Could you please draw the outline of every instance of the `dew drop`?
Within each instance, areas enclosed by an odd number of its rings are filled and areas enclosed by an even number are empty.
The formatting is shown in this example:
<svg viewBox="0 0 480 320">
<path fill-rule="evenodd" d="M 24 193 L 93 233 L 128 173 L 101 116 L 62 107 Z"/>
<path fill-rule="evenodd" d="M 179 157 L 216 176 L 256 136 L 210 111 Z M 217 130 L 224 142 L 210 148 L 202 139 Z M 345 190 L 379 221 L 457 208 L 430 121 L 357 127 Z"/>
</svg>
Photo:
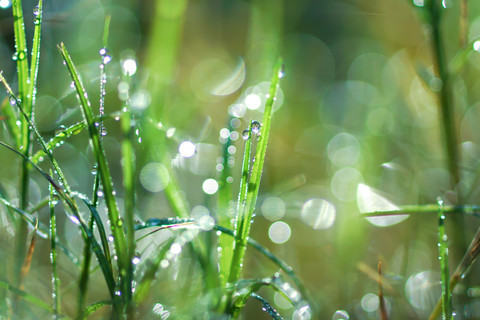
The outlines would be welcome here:
<svg viewBox="0 0 480 320">
<path fill-rule="evenodd" d="M 97 164 L 95 164 L 92 169 L 91 172 L 92 175 L 97 175 L 98 171 Z"/>
<path fill-rule="evenodd" d="M 101 136 L 106 136 L 108 133 L 107 129 L 104 127 L 103 127 L 101 131 Z"/>
<path fill-rule="evenodd" d="M 260 122 L 259 122 L 255 120 L 253 121 L 252 121 L 251 125 L 252 129 L 252 133 L 257 134 L 259 134 L 261 127 L 261 126 Z"/>
<path fill-rule="evenodd" d="M 9 101 L 12 106 L 15 105 L 16 105 L 16 98 L 14 96 L 10 96 L 9 99 Z"/>
<path fill-rule="evenodd" d="M 55 135 L 59 135 L 65 132 L 66 128 L 67 129 L 65 125 L 60 125 L 60 127 L 59 125 L 55 131 Z"/>
<path fill-rule="evenodd" d="M 282 65 L 279 71 L 278 70 L 278 75 L 277 75 L 279 79 L 283 78 L 285 75 L 285 65 Z"/>
<path fill-rule="evenodd" d="M 107 48 L 101 48 L 99 52 L 100 55 L 102 59 L 102 63 L 105 65 L 111 62 L 112 58 L 110 53 Z"/>
<path fill-rule="evenodd" d="M 117 222 L 117 226 L 120 227 L 123 225 L 123 220 L 121 219 L 120 218 Z"/>
<path fill-rule="evenodd" d="M 111 234 L 108 238 L 109 243 L 110 242 L 113 242 L 114 240 L 114 238 Z"/>
<path fill-rule="evenodd" d="M 248 140 L 250 137 L 250 133 L 249 129 L 245 129 L 242 133 L 242 136 L 243 140 Z"/>
<path fill-rule="evenodd" d="M 103 191 L 99 190 L 97 191 L 97 195 L 99 198 L 103 197 L 104 194 Z"/>
<path fill-rule="evenodd" d="M 135 266 L 136 265 L 140 262 L 140 258 L 138 257 L 134 257 L 132 260 L 132 262 Z"/>
<path fill-rule="evenodd" d="M 33 10 L 33 14 L 36 16 L 38 16 L 40 14 L 40 10 L 39 6 L 36 6 Z"/>
</svg>

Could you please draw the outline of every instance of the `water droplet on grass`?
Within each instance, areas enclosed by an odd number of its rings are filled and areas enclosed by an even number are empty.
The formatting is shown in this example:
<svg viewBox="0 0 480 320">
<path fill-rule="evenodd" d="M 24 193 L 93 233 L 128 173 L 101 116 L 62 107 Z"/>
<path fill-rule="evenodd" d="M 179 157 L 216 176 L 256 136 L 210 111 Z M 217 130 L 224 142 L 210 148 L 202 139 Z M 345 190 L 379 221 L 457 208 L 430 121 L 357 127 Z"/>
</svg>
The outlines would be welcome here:
<svg viewBox="0 0 480 320">
<path fill-rule="evenodd" d="M 350 318 L 348 312 L 344 310 L 337 310 L 332 317 L 332 320 L 349 320 Z"/>
<path fill-rule="evenodd" d="M 40 14 L 40 10 L 39 6 L 35 6 L 33 10 L 33 14 L 36 16 L 38 16 Z"/>
<path fill-rule="evenodd" d="M 255 120 L 253 120 L 251 124 L 252 132 L 252 133 L 257 134 L 259 134 L 261 127 L 262 126 L 261 123 Z"/>
<path fill-rule="evenodd" d="M 283 78 L 285 75 L 285 65 L 282 65 L 279 71 L 278 70 L 278 75 L 277 75 L 279 79 Z"/>
<path fill-rule="evenodd" d="M 248 140 L 250 137 L 250 131 L 249 129 L 245 129 L 242 133 L 242 136 L 243 140 Z"/>
<path fill-rule="evenodd" d="M 102 59 L 102 64 L 106 65 L 107 64 L 112 60 L 111 54 L 109 52 L 107 48 L 101 48 L 99 52 L 100 55 Z"/>
<path fill-rule="evenodd" d="M 60 125 L 60 127 L 59 125 L 55 131 L 55 135 L 59 135 L 63 133 L 64 133 L 67 128 L 65 125 Z"/>
<path fill-rule="evenodd" d="M 136 60 L 132 58 L 128 58 L 122 62 L 122 67 L 123 73 L 127 76 L 131 76 L 135 74 L 137 69 L 137 65 Z"/>
<path fill-rule="evenodd" d="M 138 257 L 134 257 L 132 260 L 132 262 L 135 266 L 136 265 L 140 262 L 140 258 Z"/>
<path fill-rule="evenodd" d="M 14 96 L 10 96 L 9 98 L 9 102 L 12 106 L 16 105 L 16 98 Z"/>
</svg>

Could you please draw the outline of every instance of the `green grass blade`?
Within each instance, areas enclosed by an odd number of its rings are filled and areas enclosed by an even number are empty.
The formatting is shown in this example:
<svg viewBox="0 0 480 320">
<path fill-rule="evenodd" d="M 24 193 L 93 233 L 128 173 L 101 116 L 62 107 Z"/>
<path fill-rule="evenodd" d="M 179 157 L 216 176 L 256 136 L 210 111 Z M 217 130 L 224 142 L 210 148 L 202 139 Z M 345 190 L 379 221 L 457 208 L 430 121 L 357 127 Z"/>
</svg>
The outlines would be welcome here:
<svg viewBox="0 0 480 320">
<path fill-rule="evenodd" d="M 43 0 L 39 0 L 37 7 L 34 10 L 34 14 L 35 18 L 34 22 L 35 26 L 34 29 L 34 35 L 32 49 L 32 58 L 30 70 L 30 79 L 28 91 L 28 95 L 31 105 L 31 110 L 33 115 L 36 95 L 36 89 L 38 72 L 40 55 L 41 29 L 42 24 L 43 6 Z"/>
<path fill-rule="evenodd" d="M 30 303 L 50 312 L 53 312 L 52 307 L 42 299 L 32 295 L 14 286 L 7 282 L 0 280 L 0 287 L 4 288 L 10 291 L 19 297 L 23 298 L 26 301 L 30 302 Z"/>
<path fill-rule="evenodd" d="M 27 50 L 22 4 L 22 0 L 12 1 L 12 7 L 14 22 L 14 27 L 15 43 L 16 51 L 14 55 L 14 59 L 17 63 L 18 87 L 18 95 L 22 101 L 26 101 L 27 96 L 29 87 L 28 83 L 29 81 L 29 70 Z M 25 137 L 25 132 L 28 132 L 28 126 L 26 122 L 24 122 L 23 131 L 24 135 Z M 25 111 L 30 112 L 30 110 L 28 109 Z"/>
<path fill-rule="evenodd" d="M 36 225 L 38 220 L 29 213 L 13 205 L 1 196 L 0 197 L 0 202 L 4 204 L 6 206 L 19 214 L 30 226 L 34 228 Z M 36 230 L 37 234 L 43 238 L 48 238 L 48 232 L 46 228 L 42 225 L 41 226 L 40 224 Z"/>
<path fill-rule="evenodd" d="M 247 187 L 248 188 L 245 203 L 245 209 L 241 210 L 237 214 L 235 246 L 229 276 L 229 283 L 235 283 L 239 279 L 243 264 L 247 241 L 250 229 L 251 222 L 259 189 L 262 172 L 266 154 L 266 149 L 268 141 L 272 115 L 273 105 L 280 79 L 283 75 L 282 62 L 280 59 L 275 68 L 269 91 L 269 95 L 265 105 L 262 128 L 260 130 L 260 135 L 261 139 L 258 143 L 252 170 Z M 243 200 L 241 205 L 243 206 Z"/>
<path fill-rule="evenodd" d="M 102 301 L 96 302 L 90 305 L 83 310 L 81 316 L 80 314 L 79 319 L 87 319 L 95 312 L 101 308 L 105 306 L 112 305 L 113 303 L 114 302 L 110 300 L 108 301 Z"/>
<path fill-rule="evenodd" d="M 283 320 L 283 317 L 263 298 L 257 294 L 256 293 L 252 293 L 251 297 L 256 299 L 260 301 L 262 304 L 262 310 L 263 310 L 267 313 L 275 320 Z"/>
<path fill-rule="evenodd" d="M 442 298 L 442 315 L 443 319 L 453 319 L 452 314 L 452 310 L 451 293 L 449 283 L 450 278 L 448 260 L 448 250 L 447 237 L 445 227 L 445 216 L 443 210 L 443 201 L 439 199 L 438 222 L 439 220 L 438 231 L 438 237 L 439 257 L 441 269 Z"/>
<path fill-rule="evenodd" d="M 57 253 L 56 244 L 57 240 L 56 233 L 57 233 L 55 211 L 54 209 L 57 202 L 58 202 L 58 198 L 54 191 L 52 186 L 49 184 L 49 189 L 50 197 L 49 201 L 50 217 L 50 231 L 51 251 L 52 275 L 52 285 L 53 307 L 53 311 L 56 318 L 61 313 L 60 296 L 60 279 L 58 274 L 57 259 Z M 52 174 L 52 172 L 49 173 Z"/>
<path fill-rule="evenodd" d="M 57 133 L 51 140 L 46 143 L 46 149 L 52 151 L 56 148 L 63 144 L 66 140 L 72 136 L 80 133 L 87 125 L 83 122 L 79 122 Z M 34 154 L 31 158 L 32 162 L 37 163 L 41 162 L 47 154 L 45 150 L 41 149 Z"/>
<path fill-rule="evenodd" d="M 427 204 L 423 205 L 419 205 L 401 206 L 398 210 L 388 211 L 377 211 L 361 213 L 360 216 L 363 217 L 370 217 L 383 216 L 394 215 L 417 214 L 421 214 L 434 215 L 438 213 L 438 205 L 432 204 Z M 476 217 L 480 217 L 480 206 L 474 205 L 444 205 L 443 210 L 444 214 L 462 214 Z"/>
<path fill-rule="evenodd" d="M 98 170 L 102 183 L 111 227 L 112 234 L 114 238 L 114 243 L 118 258 L 118 264 L 121 275 L 125 275 L 127 271 L 128 261 L 125 235 L 123 229 L 122 222 L 116 202 L 112 179 L 106 158 L 104 147 L 100 140 L 100 136 L 97 127 L 93 114 L 90 101 L 88 99 L 87 94 L 77 72 L 68 52 L 63 43 L 59 47 L 59 48 L 76 88 L 79 97 L 83 115 L 87 123 L 90 139 L 93 145 L 93 149 L 97 160 Z"/>
</svg>

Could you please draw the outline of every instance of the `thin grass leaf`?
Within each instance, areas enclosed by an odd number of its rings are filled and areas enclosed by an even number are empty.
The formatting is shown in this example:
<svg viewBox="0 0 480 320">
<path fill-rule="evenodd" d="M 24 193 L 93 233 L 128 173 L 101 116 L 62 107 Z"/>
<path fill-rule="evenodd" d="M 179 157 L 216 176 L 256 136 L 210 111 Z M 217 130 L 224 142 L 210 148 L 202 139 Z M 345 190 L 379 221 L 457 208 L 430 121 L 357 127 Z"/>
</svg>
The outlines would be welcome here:
<svg viewBox="0 0 480 320">
<path fill-rule="evenodd" d="M 251 297 L 256 299 L 259 300 L 262 304 L 262 310 L 269 314 L 274 320 L 283 320 L 283 317 L 268 303 L 269 302 L 257 294 L 252 292 Z"/>
<path fill-rule="evenodd" d="M 265 105 L 262 127 L 259 132 L 261 138 L 257 145 L 255 160 L 249 180 L 244 209 L 237 213 L 235 246 L 229 276 L 229 282 L 234 283 L 238 281 L 242 269 L 248 236 L 258 193 L 266 154 L 266 149 L 268 141 L 272 115 L 273 105 L 280 79 L 283 75 L 282 62 L 283 61 L 279 60 L 274 70 L 274 74 L 270 86 L 268 98 Z"/>
<path fill-rule="evenodd" d="M 86 127 L 86 123 L 82 122 L 79 122 L 59 132 L 50 140 L 46 144 L 46 149 L 52 151 L 56 148 L 63 144 L 66 140 L 72 136 L 80 133 Z M 41 149 L 34 154 L 31 158 L 32 162 L 37 163 L 41 162 L 47 154 L 45 150 Z"/>
<path fill-rule="evenodd" d="M 13 205 L 0 195 L 0 202 L 4 204 L 6 206 L 19 214 L 31 227 L 35 228 L 38 222 L 37 218 L 36 218 L 31 214 Z M 42 224 L 40 224 L 35 230 L 38 235 L 43 238 L 48 238 L 48 232 L 46 227 Z M 1 146 L 1 141 L 0 144 Z"/>
<path fill-rule="evenodd" d="M 52 275 L 52 288 L 53 304 L 52 308 L 56 318 L 61 313 L 60 294 L 61 296 L 60 287 L 60 279 L 58 274 L 57 257 L 57 250 L 56 246 L 57 238 L 56 236 L 57 232 L 55 210 L 55 206 L 58 201 L 58 197 L 55 193 L 53 187 L 49 184 L 49 192 L 50 196 L 49 198 L 50 220 L 50 233 L 51 251 Z M 52 174 L 51 170 L 49 174 Z"/>
<path fill-rule="evenodd" d="M 43 299 L 39 298 L 28 293 L 16 287 L 5 281 L 0 280 L 0 287 L 4 288 L 8 290 L 24 300 L 30 303 L 50 312 L 53 312 L 52 308 L 49 304 L 44 302 Z"/>
<path fill-rule="evenodd" d="M 22 1 L 12 1 L 12 9 L 14 21 L 14 25 L 15 45 L 16 51 L 14 55 L 14 59 L 17 63 L 18 87 L 18 95 L 24 102 L 28 94 L 29 84 L 28 86 L 29 78 L 29 70 L 27 50 L 22 4 Z M 27 122 L 23 121 L 22 132 L 22 137 L 27 136 L 24 140 L 28 138 L 28 128 Z M 25 110 L 29 113 L 29 109 Z"/>
<path fill-rule="evenodd" d="M 100 216 L 97 210 L 93 204 L 84 196 L 79 194 L 76 195 L 87 205 L 87 206 L 90 212 L 91 213 L 98 230 L 103 249 L 103 252 L 111 268 L 111 256 L 109 248 L 108 241 L 104 226 Z"/>
<path fill-rule="evenodd" d="M 364 212 L 359 215 L 362 217 L 372 217 L 383 216 L 396 215 L 417 214 L 421 214 L 434 215 L 438 213 L 438 205 L 432 204 L 427 204 L 423 205 L 418 205 L 400 206 L 398 210 L 388 211 L 382 211 Z M 480 206 L 474 205 L 445 205 L 443 210 L 444 214 L 462 214 L 479 218 L 480 216 Z"/>
<path fill-rule="evenodd" d="M 439 257 L 441 269 L 442 298 L 442 313 L 443 319 L 453 319 L 452 314 L 452 310 L 451 293 L 449 285 L 450 276 L 449 272 L 448 257 L 448 250 L 447 237 L 445 229 L 445 216 L 443 210 L 443 200 L 439 199 L 438 202 L 439 203 L 438 218 L 439 223 L 438 226 L 438 239 Z"/>
<path fill-rule="evenodd" d="M 34 35 L 32 49 L 32 59 L 30 68 L 30 72 L 28 94 L 29 99 L 31 99 L 31 111 L 33 116 L 36 96 L 37 79 L 39 66 L 40 53 L 41 31 L 43 11 L 43 0 L 39 0 L 38 5 L 35 7 L 34 12 L 35 19 L 34 22 L 35 25 L 34 30 Z"/>
<path fill-rule="evenodd" d="M 121 275 L 126 275 L 128 262 L 126 241 L 121 219 L 117 205 L 114 192 L 112 179 L 106 158 L 104 147 L 100 140 L 99 134 L 92 110 L 91 105 L 86 92 L 68 52 L 63 43 L 59 47 L 59 48 L 75 86 L 80 100 L 83 115 L 87 123 L 90 139 L 92 143 L 98 166 L 98 173 L 101 179 L 104 192 L 106 205 L 107 205 L 112 234 L 114 238 L 114 243 L 118 258 L 118 264 Z"/>
<path fill-rule="evenodd" d="M 92 304 L 85 308 L 81 314 L 78 318 L 79 319 L 86 319 L 90 316 L 95 312 L 101 308 L 105 306 L 112 305 L 113 303 L 112 299 L 107 301 L 102 301 L 96 302 Z"/>
</svg>

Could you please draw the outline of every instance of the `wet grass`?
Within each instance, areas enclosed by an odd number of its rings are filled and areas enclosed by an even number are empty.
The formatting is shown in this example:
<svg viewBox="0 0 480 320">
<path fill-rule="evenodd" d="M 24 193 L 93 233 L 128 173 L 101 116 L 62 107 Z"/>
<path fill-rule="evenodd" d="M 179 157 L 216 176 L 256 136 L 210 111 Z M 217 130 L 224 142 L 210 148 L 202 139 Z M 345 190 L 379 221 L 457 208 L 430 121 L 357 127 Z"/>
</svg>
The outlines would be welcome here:
<svg viewBox="0 0 480 320">
<path fill-rule="evenodd" d="M 64 72 L 76 97 L 76 106 L 83 117 L 78 122 L 60 127 L 48 139 L 35 122 L 38 69 L 42 67 L 40 56 L 43 8 L 42 0 L 34 9 L 32 52 L 28 54 L 22 1 L 16 0 L 12 6 L 15 42 L 16 84 L 0 73 L 0 79 L 8 94 L 1 108 L 6 140 L 0 142 L 2 154 L 9 154 L 18 165 L 17 198 L 12 198 L 0 188 L 0 202 L 6 209 L 7 223 L 1 228 L 13 228 L 12 239 L 5 240 L 14 248 L 2 250 L 0 258 L 13 257 L 15 261 L 0 265 L 0 271 L 13 276 L 0 278 L 0 317 L 25 319 L 37 316 L 72 319 L 103 318 L 120 319 L 183 318 L 240 319 L 247 307 L 256 308 L 271 319 L 283 319 L 283 311 L 295 319 L 313 319 L 325 316 L 328 293 L 305 284 L 296 269 L 312 267 L 288 262 L 295 250 L 285 249 L 286 258 L 251 237 L 261 197 L 260 188 L 269 174 L 263 172 L 269 159 L 268 147 L 277 137 L 271 133 L 274 111 L 287 65 L 279 57 L 280 27 L 274 23 L 283 13 L 283 7 L 261 2 L 252 18 L 252 38 L 261 38 L 268 33 L 270 46 L 259 53 L 259 65 L 268 65 L 268 76 L 261 75 L 262 80 L 269 80 L 265 96 L 260 98 L 262 119 L 246 116 L 235 116 L 223 109 L 228 135 L 220 139 L 221 156 L 217 158 L 216 179 L 204 180 L 213 183 L 213 189 L 190 196 L 188 192 L 189 176 L 183 177 L 177 167 L 188 164 L 189 158 L 201 150 L 198 143 L 190 155 L 183 155 L 172 142 L 175 127 L 169 123 L 171 114 L 191 115 L 184 106 L 192 101 L 171 85 L 182 71 L 176 67 L 182 39 L 181 35 L 188 1 L 158 0 L 158 19 L 153 19 L 143 67 L 151 72 L 140 80 L 126 57 L 114 65 L 116 53 L 109 50 L 109 39 L 117 30 L 110 28 L 115 18 L 107 9 L 95 75 L 88 79 L 75 62 L 83 57 L 75 50 L 70 50 L 68 42 L 59 44 L 56 59 L 64 64 Z M 428 45 L 432 55 L 432 79 L 428 84 L 437 100 L 441 138 L 438 142 L 455 201 L 397 206 L 371 188 L 358 183 L 357 200 L 361 215 L 377 227 L 390 227 L 410 217 L 437 217 L 438 221 L 436 242 L 438 251 L 432 262 L 440 272 L 441 295 L 432 298 L 438 303 L 432 310 L 420 310 L 432 319 L 451 319 L 455 316 L 452 292 L 472 267 L 479 254 L 480 230 L 466 247 L 465 219 L 480 217 L 480 207 L 471 198 L 477 186 L 463 187 L 459 128 L 456 120 L 455 79 L 467 63 L 476 43 L 467 41 L 466 1 L 462 3 L 461 48 L 449 63 L 446 50 L 447 35 L 442 28 L 444 14 L 441 1 L 416 1 L 414 7 L 430 32 Z M 377 307 L 372 311 L 361 302 L 367 318 L 391 319 L 399 306 L 410 305 L 402 316 L 421 312 L 389 280 L 388 265 L 380 254 L 378 271 L 359 261 L 355 266 L 376 284 Z M 95 167 L 84 175 L 94 175 L 93 185 L 86 188 L 73 182 L 58 152 L 74 138 L 87 146 Z M 345 237 L 334 244 L 347 252 L 340 257 L 332 257 L 330 245 L 321 245 L 321 255 L 328 258 L 331 265 L 343 266 L 334 270 L 339 286 L 356 286 L 356 280 L 345 267 L 356 254 L 349 245 L 364 230 L 343 218 Z M 321 203 L 317 216 L 309 216 L 306 204 L 296 214 L 316 229 L 329 229 L 334 222 L 321 224 L 322 218 L 336 209 L 331 203 L 317 200 L 304 203 Z M 149 192 L 162 194 L 155 208 L 142 215 L 147 205 L 139 201 L 140 181 L 149 178 L 154 185 Z M 139 111 L 131 94 L 133 87 L 150 92 L 150 109 Z M 60 220 L 76 228 L 80 245 L 79 249 L 65 237 Z M 118 160 L 110 153 L 107 127 L 117 133 L 119 149 Z M 449 271 L 450 247 L 464 254 L 453 274 Z M 44 196 L 32 203 L 33 176 L 45 189 Z M 118 99 L 108 94 L 109 78 L 118 80 Z M 259 268 L 245 268 L 249 255 L 260 255 Z M 335 305 L 334 319 L 349 319 L 348 312 Z M 205 197 L 204 206 L 191 208 L 189 197 Z M 236 149 L 244 156 L 241 166 L 231 164 Z M 41 275 L 34 269 L 47 260 L 48 272 Z M 327 273 L 329 266 L 315 266 L 315 273 Z M 108 100 L 114 100 L 115 110 L 106 110 Z M 145 163 L 154 167 L 145 176 Z M 76 191 L 92 187 L 89 195 Z M 343 294 L 331 289 L 342 303 Z M 43 276 L 49 284 L 45 289 L 41 285 Z M 474 185 L 480 180 L 477 167 Z M 292 181 L 285 189 L 296 189 Z M 241 132 L 235 140 L 233 133 Z M 48 219 L 41 214 L 48 211 Z"/>
</svg>

